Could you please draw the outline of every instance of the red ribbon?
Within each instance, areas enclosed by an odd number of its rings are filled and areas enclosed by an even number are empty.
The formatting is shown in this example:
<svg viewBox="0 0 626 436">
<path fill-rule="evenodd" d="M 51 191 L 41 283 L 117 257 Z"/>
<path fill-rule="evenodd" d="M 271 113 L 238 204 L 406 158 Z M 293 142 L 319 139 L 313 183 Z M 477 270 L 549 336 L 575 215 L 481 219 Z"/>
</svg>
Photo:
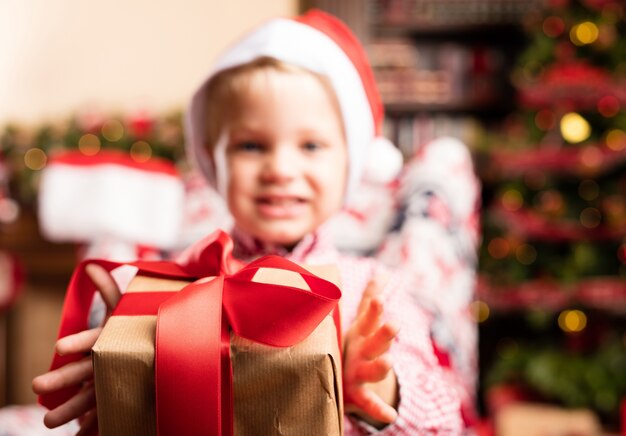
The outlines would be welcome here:
<svg viewBox="0 0 626 436">
<path fill-rule="evenodd" d="M 294 345 L 306 338 L 336 306 L 341 294 L 335 285 L 312 274 L 295 264 L 277 256 L 266 256 L 233 273 L 240 265 L 231 256 L 232 242 L 225 233 L 219 231 L 197 244 L 188 254 L 184 263 L 160 262 L 134 262 L 129 264 L 137 267 L 142 275 L 189 280 L 207 276 L 219 276 L 211 280 L 196 281 L 178 292 L 130 293 L 124 295 L 113 315 L 153 313 L 158 308 L 155 363 L 157 414 L 157 426 L 160 434 L 232 434 L 232 372 L 230 364 L 230 328 L 239 336 L 267 345 L 282 347 Z M 88 315 L 95 288 L 85 273 L 85 266 L 89 263 L 99 264 L 109 271 L 122 264 L 97 260 L 81 262 L 72 278 L 65 302 L 59 338 L 86 329 Z M 259 268 L 277 268 L 300 273 L 312 291 L 286 286 L 252 282 L 252 278 Z M 51 409 L 63 403 L 77 392 L 77 388 L 69 388 L 61 392 L 40 397 L 40 403 Z M 68 363 L 80 359 L 82 355 L 64 356 L 55 355 L 51 369 L 55 369 Z"/>
</svg>

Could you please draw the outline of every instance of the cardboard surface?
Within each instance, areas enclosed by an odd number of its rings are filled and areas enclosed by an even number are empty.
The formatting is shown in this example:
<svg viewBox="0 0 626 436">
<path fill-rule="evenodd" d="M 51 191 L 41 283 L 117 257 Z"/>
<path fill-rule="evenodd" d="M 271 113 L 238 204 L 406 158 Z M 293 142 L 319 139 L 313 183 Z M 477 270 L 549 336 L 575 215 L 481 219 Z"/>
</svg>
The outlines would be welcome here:
<svg viewBox="0 0 626 436">
<path fill-rule="evenodd" d="M 262 345 L 231 334 L 231 349 L 234 380 L 233 384 L 234 406 L 234 430 L 236 435 L 343 435 L 343 405 L 341 389 L 341 358 L 336 338 L 337 334 L 332 317 L 328 316 L 306 340 L 292 347 L 278 348 Z M 93 349 L 93 355 L 100 435 L 156 435 L 154 368 L 154 351 L 156 316 L 117 316 L 110 318 Z M 186 282 L 136 276 L 126 292 L 180 290 Z M 276 283 L 308 289 L 301 276 L 290 272 L 267 269 L 259 271 L 253 280 L 268 283 Z M 316 274 L 338 284 L 338 271 L 333 267 L 306 267 Z"/>
</svg>

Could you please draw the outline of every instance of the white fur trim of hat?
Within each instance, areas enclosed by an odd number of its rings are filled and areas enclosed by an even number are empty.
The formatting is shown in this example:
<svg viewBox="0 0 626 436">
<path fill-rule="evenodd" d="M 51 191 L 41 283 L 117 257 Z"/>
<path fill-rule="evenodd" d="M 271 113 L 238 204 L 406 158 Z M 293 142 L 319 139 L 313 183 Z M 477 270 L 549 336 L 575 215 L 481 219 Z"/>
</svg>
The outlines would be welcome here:
<svg viewBox="0 0 626 436">
<path fill-rule="evenodd" d="M 368 159 L 370 146 L 376 138 L 380 138 L 384 111 L 372 71 L 363 48 L 355 36 L 346 25 L 333 16 L 318 10 L 313 10 L 294 19 L 286 18 L 272 19 L 247 34 L 219 57 L 209 75 L 193 96 L 185 118 L 188 155 L 213 186 L 217 185 L 214 158 L 204 150 L 205 101 L 208 83 L 215 74 L 226 69 L 251 62 L 261 57 L 270 57 L 328 77 L 337 96 L 343 120 L 350 159 L 347 186 L 347 194 L 360 182 L 365 166 L 376 162 L 376 158 Z"/>
<path fill-rule="evenodd" d="M 76 150 L 53 157 L 42 173 L 39 196 L 38 219 L 44 236 L 52 241 L 90 243 L 106 239 L 112 239 L 164 249 L 175 247 L 178 243 L 183 217 L 185 194 L 184 185 L 174 165 L 169 161 L 153 158 L 143 163 L 136 162 L 128 154 L 114 151 L 101 151 L 93 156 L 85 156 Z"/>
</svg>

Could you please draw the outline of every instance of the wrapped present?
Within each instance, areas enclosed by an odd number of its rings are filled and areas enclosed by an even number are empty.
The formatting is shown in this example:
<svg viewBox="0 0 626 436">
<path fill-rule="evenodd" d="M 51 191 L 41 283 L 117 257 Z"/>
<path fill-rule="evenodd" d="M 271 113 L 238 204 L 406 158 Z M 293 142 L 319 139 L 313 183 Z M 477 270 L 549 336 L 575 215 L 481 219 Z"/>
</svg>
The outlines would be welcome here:
<svg viewBox="0 0 626 436">
<path fill-rule="evenodd" d="M 341 293 L 337 286 L 282 258 L 269 255 L 242 268 L 230 256 L 230 241 L 225 234 L 219 232 L 195 247 L 195 254 L 182 264 L 167 262 L 134 262 L 140 274 L 132 283 L 108 321 L 93 351 L 100 435 L 185 434 L 342 434 L 341 364 L 337 330 L 332 314 Z M 89 280 L 79 271 L 70 283 L 70 291 L 80 284 L 90 289 L 77 294 L 94 293 Z M 67 293 L 62 332 L 73 316 L 68 307 L 78 306 Z M 73 394 L 68 392 L 54 398 L 44 397 L 42 403 L 51 408 Z M 56 356 L 52 366 L 63 364 L 64 356 Z M 119 264 L 98 261 L 107 270 Z"/>
</svg>

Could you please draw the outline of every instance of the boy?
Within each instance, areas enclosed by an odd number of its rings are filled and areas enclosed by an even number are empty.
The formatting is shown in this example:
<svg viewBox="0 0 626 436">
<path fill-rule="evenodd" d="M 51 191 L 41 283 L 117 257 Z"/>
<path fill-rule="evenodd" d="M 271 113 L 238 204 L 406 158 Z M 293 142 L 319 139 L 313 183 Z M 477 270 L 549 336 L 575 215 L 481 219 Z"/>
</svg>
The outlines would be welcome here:
<svg viewBox="0 0 626 436">
<path fill-rule="evenodd" d="M 448 385 L 431 347 L 427 317 L 406 303 L 402 280 L 394 275 L 384 287 L 379 276 L 385 272 L 374 260 L 341 256 L 334 249 L 324 224 L 337 212 L 358 181 L 367 147 L 381 131 L 382 107 L 365 55 L 355 38 L 343 24 L 324 13 L 313 11 L 295 20 L 275 19 L 256 29 L 225 53 L 194 97 L 188 115 L 188 153 L 225 199 L 236 224 L 232 232 L 236 257 L 246 261 L 267 253 L 281 254 L 296 262 L 339 265 L 343 287 L 341 306 L 342 324 L 349 327 L 344 335 L 344 394 L 347 412 L 346 435 L 380 431 L 384 434 L 461 433 L 459 399 L 455 387 Z M 45 394 L 71 384 L 88 382 L 82 393 L 47 414 L 45 423 L 52 427 L 82 415 L 85 432 L 95 423 L 89 359 L 38 377 L 33 383 L 36 393 Z M 100 332 L 95 329 L 62 339 L 56 344 L 58 353 L 88 351 Z M 89 270 L 109 307 L 113 307 L 120 293 L 107 273 L 94 267 Z M 382 318 L 395 320 L 393 325 Z"/>
</svg>

